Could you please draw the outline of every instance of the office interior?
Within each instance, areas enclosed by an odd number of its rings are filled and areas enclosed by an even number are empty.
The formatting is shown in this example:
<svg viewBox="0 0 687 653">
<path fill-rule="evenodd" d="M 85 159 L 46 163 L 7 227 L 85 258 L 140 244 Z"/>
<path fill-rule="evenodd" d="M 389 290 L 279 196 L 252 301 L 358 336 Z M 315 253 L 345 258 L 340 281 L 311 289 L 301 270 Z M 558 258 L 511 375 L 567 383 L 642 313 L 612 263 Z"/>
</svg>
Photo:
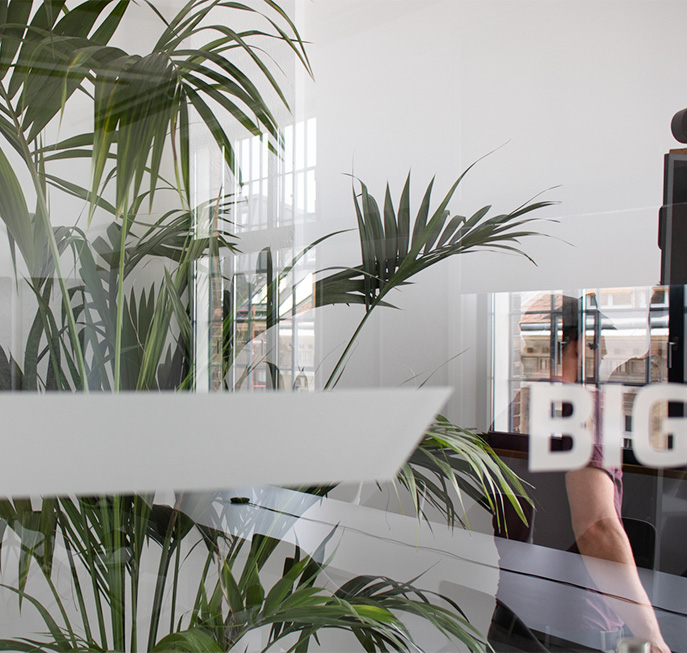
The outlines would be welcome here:
<svg viewBox="0 0 687 653">
<path fill-rule="evenodd" d="M 644 465 L 633 454 L 632 406 L 636 393 L 648 383 L 684 383 L 684 349 L 685 277 L 664 268 L 668 250 L 676 263 L 684 253 L 665 226 L 659 248 L 659 213 L 677 202 L 667 181 L 666 155 L 687 156 L 671 130 L 672 117 L 687 106 L 683 57 L 687 4 L 681 1 L 405 0 L 283 0 L 278 3 L 303 38 L 312 76 L 293 49 L 263 45 L 290 107 L 286 108 L 267 81 L 258 82 L 283 133 L 282 147 L 270 148 L 268 135 L 254 136 L 228 117 L 225 124 L 242 174 L 229 170 L 213 138 L 196 115 L 188 129 L 193 202 L 200 205 L 224 196 L 234 251 L 197 259 L 190 275 L 188 312 L 195 377 L 187 390 L 197 393 L 342 393 L 359 390 L 451 388 L 440 414 L 452 424 L 482 435 L 514 473 L 568 506 L 562 483 L 530 472 L 519 434 L 527 434 L 528 415 L 518 402 L 525 387 L 558 377 L 564 342 L 563 297 L 576 299 L 580 347 L 577 382 L 591 389 L 622 383 L 623 493 L 622 514 L 637 570 L 668 650 L 687 651 L 687 481 L 683 461 L 663 470 Z M 363 481 L 332 478 L 326 494 L 295 486 L 246 486 L 212 480 L 204 492 L 151 486 L 150 501 L 246 541 L 265 535 L 328 562 L 319 582 L 332 589 L 362 575 L 411 581 L 457 604 L 485 643 L 503 573 L 493 505 L 447 489 L 461 523 L 450 524 L 425 491 L 416 503 L 402 480 Z M 433 210 L 468 167 L 448 206 L 451 215 L 504 214 L 541 201 L 514 246 L 523 253 L 488 245 L 444 259 L 395 288 L 355 332 L 365 314 L 365 303 L 321 301 L 318 280 L 362 261 L 355 204 L 365 187 L 383 212 L 386 192 L 398 209 L 407 179 L 412 220 L 431 182 Z M 10 526 L 2 530 L 0 640 L 41 639 L 46 623 L 32 596 L 60 619 L 79 610 L 81 599 L 70 584 L 70 551 L 58 540 L 54 592 L 39 572 L 22 579 L 22 539 Z M 507 574 L 521 578 L 522 596 L 551 593 L 564 607 L 568 591 L 588 591 L 575 578 L 582 557 L 562 542 L 531 540 L 513 543 Z M 0 346 L 23 362 L 36 314 L 36 297 L 9 247 L 0 256 Z M 131 5 L 114 42 L 126 51 L 143 53 L 154 44 L 162 16 L 172 17 L 185 3 L 167 0 Z M 92 240 L 106 236 L 109 223 L 96 211 L 91 223 L 83 199 L 51 191 L 53 227 L 78 224 Z M 444 652 L 472 650 L 415 615 L 402 614 L 407 650 Z M 166 591 L 162 612 L 171 632 L 191 614 L 199 588 L 184 578 Z M 298 634 L 271 643 L 271 626 L 262 626 L 218 650 L 294 651 Z M 335 653 L 369 650 L 347 630 L 325 629 L 307 650 Z M 77 134 L 91 115 L 85 101 L 46 126 L 49 139 Z M 164 264 L 152 260 L 127 281 L 127 289 L 164 283 Z M 267 589 L 282 578 L 290 552 L 272 556 L 260 571 Z M 216 416 L 207 428 L 231 431 L 232 442 L 260 437 L 247 422 L 238 427 Z M 183 569 L 192 578 L 206 560 L 194 546 L 183 550 Z M 235 29 L 251 29 L 252 13 L 219 6 Z M 140 584 L 152 596 L 158 572 L 151 557 Z M 67 251 L 63 270 L 68 283 L 78 284 L 79 268 Z M 658 451 L 674 450 L 679 432 L 653 441 Z M 575 643 L 576 623 L 547 634 Z M 281 464 L 326 454 L 293 449 Z M 89 164 L 70 160 L 74 178 L 89 179 Z M 162 198 L 149 220 L 159 219 L 176 200 Z M 206 214 L 193 228 L 204 238 L 213 228 Z M 231 363 L 223 366 L 222 337 L 231 339 Z M 621 650 L 620 637 L 590 650 Z M 274 8 L 258 1 L 246 3 L 275 17 Z M 663 416 L 679 417 L 682 407 L 672 402 Z M 519 443 L 488 437 L 488 432 L 513 435 Z M 676 208 L 669 227 L 679 229 L 680 212 Z M 174 176 L 170 152 L 162 172 Z M 143 614 L 139 630 L 147 632 L 151 618 Z M 44 353 L 41 374 L 47 374 L 49 356 Z M 30 496 L 34 510 L 46 497 Z M 127 634 L 120 650 L 133 650 Z M 6 433 L 6 448 L 19 435 Z M 621 635 L 632 637 L 632 623 Z"/>
</svg>

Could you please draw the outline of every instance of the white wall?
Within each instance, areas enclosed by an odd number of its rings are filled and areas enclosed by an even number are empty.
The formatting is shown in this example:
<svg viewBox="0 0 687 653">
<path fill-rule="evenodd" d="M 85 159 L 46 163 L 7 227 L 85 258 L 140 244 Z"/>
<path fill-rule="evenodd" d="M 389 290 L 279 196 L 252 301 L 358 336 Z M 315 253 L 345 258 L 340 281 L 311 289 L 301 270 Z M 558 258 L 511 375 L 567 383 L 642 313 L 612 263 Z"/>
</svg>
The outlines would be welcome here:
<svg viewBox="0 0 687 653">
<path fill-rule="evenodd" d="M 356 173 L 381 201 L 387 180 L 397 200 L 408 170 L 412 169 L 414 211 L 431 177 L 436 174 L 436 202 L 466 165 L 500 146 L 470 173 L 452 206 L 457 213 L 469 213 L 489 203 L 497 210 L 511 210 L 538 193 L 560 203 L 539 213 L 558 222 L 540 222 L 534 227 L 551 236 L 529 239 L 523 246 L 539 266 L 521 257 L 489 253 L 474 254 L 450 261 L 420 279 L 417 287 L 403 291 L 403 312 L 386 311 L 367 332 L 341 384 L 400 384 L 409 370 L 431 369 L 467 347 L 481 347 L 467 335 L 484 329 L 456 298 L 463 293 L 511 290 L 653 284 L 658 281 L 657 212 L 662 199 L 663 153 L 680 145 L 670 136 L 670 120 L 687 102 L 679 81 L 683 74 L 683 26 L 687 17 L 687 3 L 655 1 L 621 2 L 464 2 L 457 0 L 316 0 L 305 4 L 305 37 L 313 42 L 310 50 L 316 77 L 311 103 L 318 122 L 318 226 L 325 231 L 355 226 L 349 173 Z M 321 356 L 335 350 L 351 330 L 353 309 L 329 309 L 321 330 Z M 359 256 L 355 234 L 338 239 L 322 257 L 323 265 L 356 263 Z M 474 378 L 475 368 L 464 355 L 433 378 L 438 382 Z"/>
<path fill-rule="evenodd" d="M 438 189 L 445 188 L 465 166 L 495 148 L 504 146 L 471 172 L 455 210 L 468 211 L 490 203 L 509 209 L 539 192 L 560 185 L 543 196 L 561 204 L 542 214 L 562 220 L 560 225 L 550 225 L 546 230 L 573 246 L 549 238 L 529 243 L 526 249 L 537 257 L 538 269 L 520 259 L 480 257 L 464 262 L 461 289 L 469 292 L 578 285 L 582 274 L 590 286 L 657 281 L 656 210 L 662 195 L 662 154 L 677 144 L 669 132 L 670 119 L 687 101 L 678 81 L 683 72 L 682 30 L 687 8 L 684 2 L 495 2 L 355 0 L 318 0 L 307 5 L 306 36 L 314 42 L 311 51 L 317 81 L 314 87 L 318 123 L 320 212 L 322 220 L 351 219 L 350 186 L 343 174 L 353 171 L 381 196 L 387 179 L 398 196 L 407 171 L 412 168 L 418 196 L 435 173 Z M 627 251 L 642 255 L 629 261 Z"/>
</svg>

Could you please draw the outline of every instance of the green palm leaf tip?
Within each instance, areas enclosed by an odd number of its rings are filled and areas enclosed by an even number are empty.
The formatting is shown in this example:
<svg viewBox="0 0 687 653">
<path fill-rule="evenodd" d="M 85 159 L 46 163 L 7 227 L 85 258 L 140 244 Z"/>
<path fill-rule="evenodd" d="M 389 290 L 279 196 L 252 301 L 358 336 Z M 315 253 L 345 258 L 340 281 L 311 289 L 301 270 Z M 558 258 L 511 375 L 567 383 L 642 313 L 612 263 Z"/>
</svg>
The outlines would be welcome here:
<svg viewBox="0 0 687 653">
<path fill-rule="evenodd" d="M 464 494 L 484 509 L 493 514 L 499 524 L 503 518 L 505 502 L 509 503 L 522 521 L 526 523 L 526 517 L 522 509 L 522 502 L 529 502 L 526 490 L 521 480 L 499 458 L 480 434 L 453 424 L 440 415 L 427 430 L 417 449 L 402 469 L 397 481 L 410 492 L 418 516 L 430 520 L 422 503 L 438 511 L 450 526 L 460 525 L 469 529 L 463 498 Z"/>
</svg>

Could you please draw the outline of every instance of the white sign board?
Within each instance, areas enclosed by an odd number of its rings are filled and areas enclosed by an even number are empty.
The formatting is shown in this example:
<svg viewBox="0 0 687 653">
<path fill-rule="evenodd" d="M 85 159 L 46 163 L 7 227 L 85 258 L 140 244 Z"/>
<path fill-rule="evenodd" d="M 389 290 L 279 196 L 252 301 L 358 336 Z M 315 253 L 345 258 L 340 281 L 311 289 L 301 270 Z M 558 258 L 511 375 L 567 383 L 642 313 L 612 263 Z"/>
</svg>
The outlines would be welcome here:
<svg viewBox="0 0 687 653">
<path fill-rule="evenodd" d="M 0 393 L 0 496 L 126 493 L 165 489 L 187 490 L 270 484 L 298 486 L 347 481 L 383 480 L 392 478 L 417 445 L 425 429 L 449 397 L 449 388 L 414 390 L 362 390 L 319 393 L 126 393 L 122 394 Z"/>
</svg>

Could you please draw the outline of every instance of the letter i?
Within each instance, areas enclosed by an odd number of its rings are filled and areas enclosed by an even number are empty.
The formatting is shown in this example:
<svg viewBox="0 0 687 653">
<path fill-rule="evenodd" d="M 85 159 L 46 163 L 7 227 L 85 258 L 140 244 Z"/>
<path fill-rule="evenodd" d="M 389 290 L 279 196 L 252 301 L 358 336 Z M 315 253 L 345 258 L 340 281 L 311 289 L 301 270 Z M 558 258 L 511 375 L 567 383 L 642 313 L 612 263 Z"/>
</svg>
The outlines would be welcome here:
<svg viewBox="0 0 687 653">
<path fill-rule="evenodd" d="M 602 418 L 601 425 L 602 432 L 603 466 L 610 468 L 618 468 L 622 466 L 623 413 L 623 392 L 624 386 L 617 384 L 609 384 L 602 386 L 601 407 Z"/>
</svg>

